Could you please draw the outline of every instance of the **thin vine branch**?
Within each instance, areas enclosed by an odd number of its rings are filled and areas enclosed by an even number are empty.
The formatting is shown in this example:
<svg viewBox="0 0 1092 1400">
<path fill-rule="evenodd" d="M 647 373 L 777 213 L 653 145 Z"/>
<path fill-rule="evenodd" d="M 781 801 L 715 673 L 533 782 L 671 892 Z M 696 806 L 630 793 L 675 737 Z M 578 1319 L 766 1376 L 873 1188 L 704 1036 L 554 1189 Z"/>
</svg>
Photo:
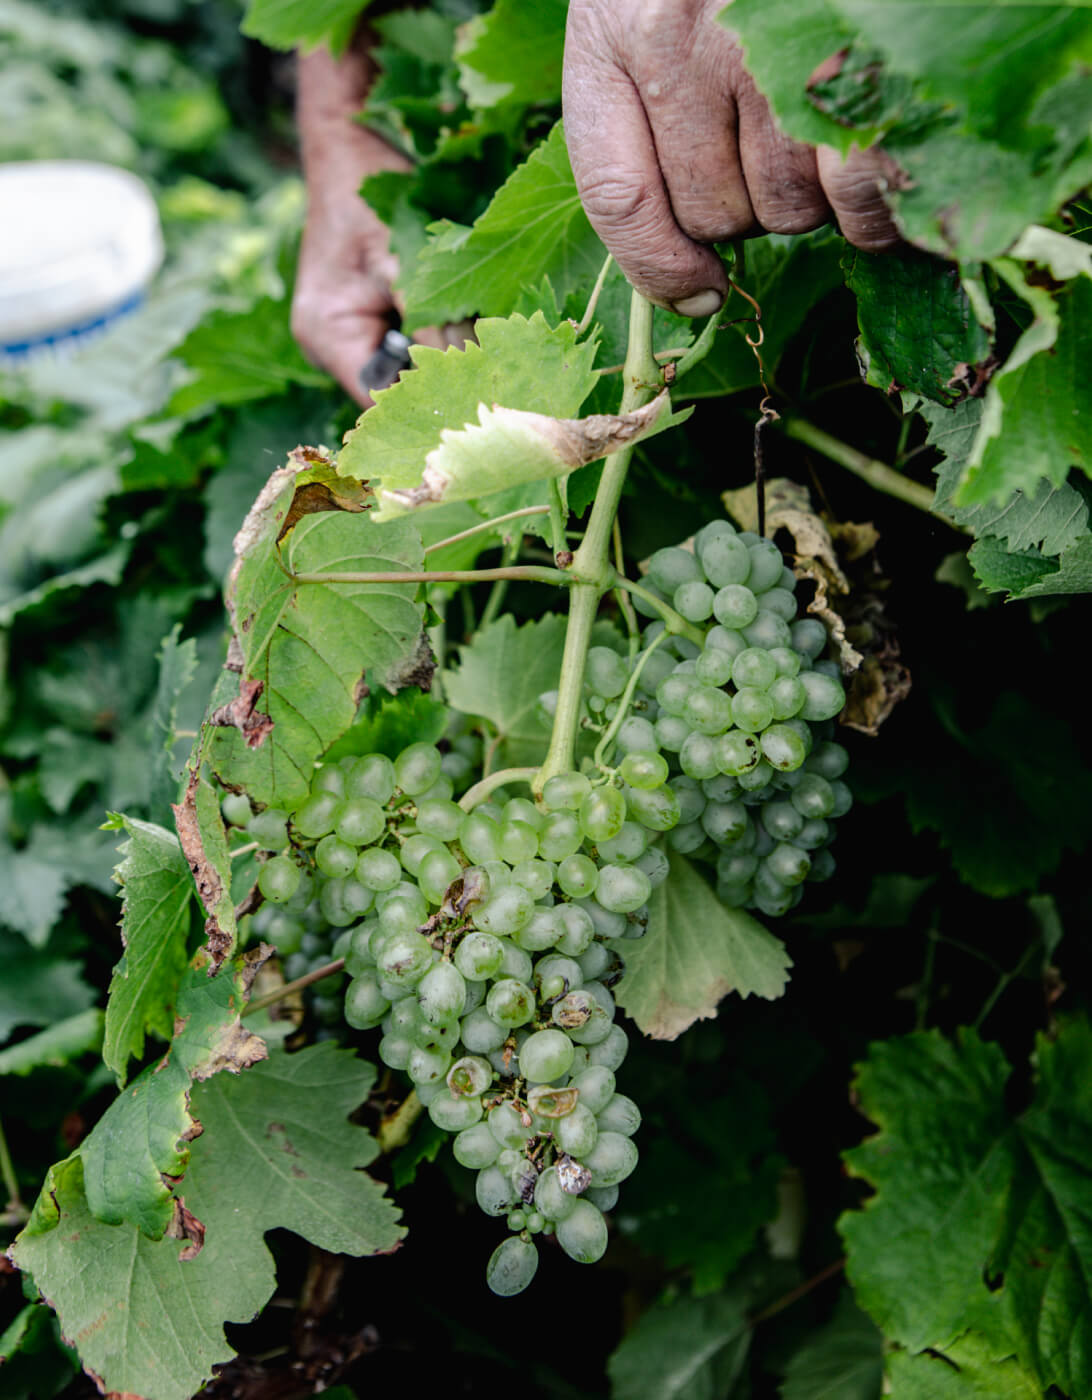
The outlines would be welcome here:
<svg viewBox="0 0 1092 1400">
<path fill-rule="evenodd" d="M 704 640 L 703 635 L 697 627 L 682 617 L 676 610 L 645 587 L 629 579 L 619 576 L 616 581 L 617 586 L 642 599 L 648 606 L 656 611 L 664 622 L 668 632 L 674 635 L 685 636 L 701 647 Z"/>
<path fill-rule="evenodd" d="M 251 1015 L 269 1006 L 318 981 L 342 971 L 345 965 L 345 958 L 339 958 L 321 966 L 294 980 L 286 983 L 248 1004 L 240 1015 L 244 1018 Z"/>
<path fill-rule="evenodd" d="M 438 551 L 481 533 L 490 531 L 502 524 L 515 520 L 549 513 L 550 506 L 528 506 L 499 516 L 472 526 L 434 543 L 425 546 L 424 555 Z"/>
</svg>

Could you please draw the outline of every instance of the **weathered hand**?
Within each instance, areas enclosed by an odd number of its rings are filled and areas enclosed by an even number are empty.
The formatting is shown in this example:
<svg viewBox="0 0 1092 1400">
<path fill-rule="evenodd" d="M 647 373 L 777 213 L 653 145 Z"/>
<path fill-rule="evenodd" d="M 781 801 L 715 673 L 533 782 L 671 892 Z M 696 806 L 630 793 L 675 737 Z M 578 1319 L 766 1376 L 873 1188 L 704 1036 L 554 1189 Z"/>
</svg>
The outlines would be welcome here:
<svg viewBox="0 0 1092 1400">
<path fill-rule="evenodd" d="M 854 152 L 845 162 L 833 148 L 814 149 L 789 140 L 776 126 L 768 106 L 743 67 L 738 43 L 716 20 L 724 0 L 571 0 L 566 41 L 563 98 L 567 143 L 580 195 L 590 220 L 629 280 L 648 298 L 690 316 L 712 314 L 727 295 L 727 278 L 709 243 L 766 232 L 807 232 L 834 217 L 847 240 L 864 249 L 877 250 L 896 244 L 899 236 L 882 199 L 886 163 L 880 151 Z"/>
<path fill-rule="evenodd" d="M 390 325 L 395 305 L 391 285 L 397 269 L 387 250 L 388 232 L 352 189 L 341 198 L 320 204 L 312 200 L 302 244 L 292 309 L 292 330 L 307 357 L 333 375 L 350 395 L 366 407 L 371 401 L 360 382 L 360 371 L 378 347 Z"/>
</svg>

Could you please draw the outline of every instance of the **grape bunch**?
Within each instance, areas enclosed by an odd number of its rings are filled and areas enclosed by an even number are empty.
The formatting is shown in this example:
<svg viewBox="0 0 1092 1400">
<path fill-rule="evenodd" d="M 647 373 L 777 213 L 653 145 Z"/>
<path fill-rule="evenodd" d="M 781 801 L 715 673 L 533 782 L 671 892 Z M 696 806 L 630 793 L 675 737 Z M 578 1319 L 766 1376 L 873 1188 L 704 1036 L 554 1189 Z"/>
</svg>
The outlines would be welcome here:
<svg viewBox="0 0 1092 1400">
<path fill-rule="evenodd" d="M 583 1263 L 599 1259 L 608 1244 L 604 1216 L 637 1162 L 638 1107 L 614 1087 L 627 1047 L 610 988 L 623 969 L 616 942 L 645 933 L 649 893 L 667 875 L 667 860 L 650 840 L 666 827 L 662 803 L 643 818 L 641 802 L 629 803 L 619 786 L 570 771 L 547 780 L 540 803 L 500 792 L 466 812 L 453 799 L 438 748 L 417 742 L 391 760 L 378 753 L 320 767 L 310 792 L 292 813 L 259 813 L 246 829 L 269 850 L 258 885 L 277 914 L 310 909 L 341 933 L 334 945 L 346 958 L 345 1020 L 357 1030 L 382 1028 L 377 1052 L 384 1063 L 407 1074 L 434 1124 L 453 1134 L 455 1159 L 476 1171 L 476 1199 L 487 1215 L 504 1217 L 511 1234 L 493 1251 L 486 1278 L 493 1291 L 508 1296 L 528 1286 L 537 1266 L 536 1236 L 554 1234 L 565 1253 Z M 672 814 L 675 796 L 663 788 Z"/>
<path fill-rule="evenodd" d="M 704 634 L 701 646 L 686 636 L 669 636 L 648 599 L 637 596 L 635 605 L 652 620 L 643 632 L 643 648 L 633 666 L 607 646 L 591 648 L 586 673 L 586 700 L 591 723 L 603 729 L 617 721 L 620 699 L 631 688 L 633 701 L 612 739 L 621 759 L 617 769 L 630 808 L 642 805 L 641 783 L 655 772 L 674 798 L 679 813 L 663 838 L 669 847 L 715 868 L 718 894 L 725 903 L 775 917 L 788 913 L 801 899 L 804 882 L 827 880 L 834 871 L 832 823 L 850 809 L 852 798 L 842 778 L 849 758 L 832 737 L 832 722 L 846 702 L 836 663 L 822 658 L 828 634 L 817 618 L 797 618 L 796 580 L 773 542 L 715 519 L 696 535 L 693 549 L 661 548 L 648 563 L 648 594 L 667 603 Z"/>
</svg>

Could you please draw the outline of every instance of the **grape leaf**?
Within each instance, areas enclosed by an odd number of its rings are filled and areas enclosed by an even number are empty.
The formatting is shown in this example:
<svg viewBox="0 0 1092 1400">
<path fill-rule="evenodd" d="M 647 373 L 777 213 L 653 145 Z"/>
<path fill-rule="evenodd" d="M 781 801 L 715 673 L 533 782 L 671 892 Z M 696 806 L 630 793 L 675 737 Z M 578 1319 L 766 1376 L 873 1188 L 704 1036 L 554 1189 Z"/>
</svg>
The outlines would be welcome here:
<svg viewBox="0 0 1092 1400">
<path fill-rule="evenodd" d="M 682 856 L 669 851 L 670 876 L 651 893 L 648 930 L 641 939 L 622 941 L 618 946 L 627 967 L 615 991 L 617 1000 L 645 1034 L 657 1039 L 674 1039 L 698 1019 L 716 1016 L 719 1001 L 729 993 L 774 1000 L 783 994 L 792 963 L 782 943 L 745 911 L 724 906 L 691 864 Z"/>
<path fill-rule="evenodd" d="M 540 0 L 532 7 L 518 0 L 499 0 L 487 14 L 475 16 L 462 27 L 455 50 L 461 85 L 471 106 L 479 111 L 507 104 L 523 108 L 539 103 L 555 105 L 560 101 L 562 62 L 568 0 Z"/>
<path fill-rule="evenodd" d="M 560 123 L 501 187 L 472 228 L 448 224 L 437 227 L 411 274 L 403 279 L 408 328 L 461 320 L 469 315 L 504 316 L 513 310 L 524 287 L 549 277 L 561 302 L 574 290 L 594 280 L 606 253 L 583 211 L 567 155 Z"/>
<path fill-rule="evenodd" d="M 937 469 L 937 484 L 934 508 L 981 538 L 988 536 L 1004 539 L 1010 551 L 1033 550 L 1056 556 L 1088 532 L 1089 510 L 1085 495 L 1067 481 L 1056 487 L 1044 479 L 1031 493 L 1016 491 L 1001 504 L 988 503 L 969 507 L 955 504 L 954 496 L 976 436 L 982 413 L 982 399 L 967 399 L 949 408 L 927 403 L 918 409 L 929 425 L 928 443 L 944 452 L 947 458 Z"/>
<path fill-rule="evenodd" d="M 244 34 L 274 49 L 289 50 L 299 47 L 308 51 L 325 43 L 335 55 L 341 54 L 347 46 L 362 12 L 367 9 L 369 0 L 248 0 L 245 14 L 240 26 Z"/>
<path fill-rule="evenodd" d="M 515 500 L 520 488 L 548 480 L 556 480 L 627 445 L 635 443 L 686 420 L 687 413 L 671 414 L 667 392 L 663 391 L 646 405 L 624 414 L 593 415 L 578 419 L 566 419 L 495 406 L 478 405 L 478 423 L 469 423 L 460 430 L 444 429 L 440 445 L 427 455 L 419 485 L 394 491 L 381 484 L 378 492 L 382 508 L 373 518 L 382 521 L 410 509 L 504 494 L 502 512 L 523 506 L 522 494 Z"/>
<path fill-rule="evenodd" d="M 1092 1124 L 1081 1089 L 1092 1069 L 1092 1030 L 1085 1019 L 1065 1021 L 1054 1041 L 1041 1037 L 1037 1048 L 1038 1084 L 1030 1109 L 1013 1119 L 1004 1100 L 1009 1067 L 999 1049 L 963 1029 L 954 1043 L 932 1031 L 874 1044 L 856 1079 L 861 1109 L 881 1130 L 845 1156 L 850 1170 L 868 1180 L 877 1192 L 864 1209 L 844 1215 L 838 1223 L 849 1253 L 847 1269 L 858 1299 L 890 1338 L 913 1352 L 946 1351 L 968 1330 L 978 1332 L 992 1360 L 1013 1356 L 1046 1389 L 1053 1385 L 1070 1394 L 1084 1393 L 1092 1383 L 1092 1350 L 1087 1343 L 1092 1323 Z"/>
<path fill-rule="evenodd" d="M 194 1088 L 193 1108 L 206 1130 L 194 1144 L 185 1186 L 186 1206 L 206 1225 L 205 1246 L 197 1253 L 173 1239 L 149 1240 L 130 1225 L 108 1226 L 95 1219 L 86 1205 L 79 1159 L 62 1163 L 48 1207 L 36 1213 L 13 1247 L 14 1262 L 28 1273 L 59 1315 L 63 1331 L 78 1347 L 86 1367 L 100 1378 L 104 1389 L 164 1400 L 188 1400 L 234 1352 L 223 1336 L 222 1323 L 249 1321 L 267 1302 L 275 1286 L 274 1261 L 263 1240 L 264 1231 L 280 1227 L 300 1233 L 320 1248 L 359 1256 L 393 1250 L 403 1233 L 384 1188 L 358 1169 L 374 1160 L 378 1149 L 367 1131 L 346 1121 L 374 1083 L 374 1069 L 326 1042 L 292 1055 L 274 1049 L 267 1061 L 238 1076 L 220 1075 Z"/>
<path fill-rule="evenodd" d="M 64 813 L 69 809 L 77 793 L 86 785 L 103 783 L 110 772 L 113 756 L 110 745 L 85 735 L 77 735 L 56 726 L 43 730 L 38 770 L 38 777 L 43 797 L 55 813 Z"/>
<path fill-rule="evenodd" d="M 844 259 L 846 282 L 857 298 L 857 314 L 861 335 L 857 350 L 867 366 L 866 381 L 890 393 L 894 388 L 911 390 L 944 405 L 959 397 L 958 375 L 984 358 L 989 349 L 989 338 L 975 316 L 955 266 L 908 247 L 881 256 L 849 248 Z"/>
<path fill-rule="evenodd" d="M 190 869 L 176 836 L 159 826 L 115 813 L 109 825 L 129 837 L 119 850 L 123 857 L 114 874 L 123 891 L 121 931 L 124 952 L 113 972 L 107 1006 L 103 1060 L 123 1084 L 129 1058 L 141 1059 L 147 1032 L 169 1042 L 173 1033 L 175 996 L 187 965 L 187 939 L 190 926 L 193 886 Z"/>
<path fill-rule="evenodd" d="M 459 668 L 444 673 L 444 687 L 449 705 L 465 714 L 488 720 L 496 729 L 497 749 L 494 759 L 496 767 L 529 766 L 541 763 L 549 744 L 550 722 L 539 703 L 539 695 L 557 687 L 564 646 L 566 625 L 563 617 L 551 613 L 518 627 L 512 615 L 506 614 L 477 633 L 473 642 L 459 649 Z"/>
<path fill-rule="evenodd" d="M 29 946 L 21 936 L 0 931 L 0 964 L 4 968 L 0 981 L 0 1040 L 6 1040 L 14 1029 L 21 1026 L 48 1026 L 56 1021 L 85 1011 L 96 999 L 95 990 L 84 982 L 80 967 L 73 960 L 49 954 Z"/>
<path fill-rule="evenodd" d="M 1013 1357 L 997 1358 L 984 1338 L 973 1332 L 968 1332 L 947 1348 L 923 1353 L 892 1352 L 887 1359 L 886 1373 L 895 1394 L 902 1400 L 1042 1400 L 1043 1392 L 1038 1382 Z"/>
<path fill-rule="evenodd" d="M 51 848 L 45 828 L 36 826 L 25 846 L 17 850 L 0 836 L 0 883 L 6 891 L 6 898 L 0 910 L 0 922 L 17 928 L 34 948 L 42 948 L 47 942 L 50 931 L 63 911 L 66 890 L 72 882 L 72 872 L 55 859 L 56 852 Z"/>
<path fill-rule="evenodd" d="M 1092 27 L 1084 7 L 1065 4 L 999 5 L 977 0 L 937 6 L 915 0 L 821 0 L 803 18 L 791 0 L 734 0 L 720 20 L 742 38 L 746 64 L 787 133 L 811 144 L 830 143 L 844 152 L 882 137 L 885 151 L 901 166 L 904 178 L 894 181 L 887 196 L 905 236 L 932 251 L 969 261 L 1001 255 L 1030 223 L 1042 223 L 1090 178 L 1092 159 L 1078 118 L 1073 140 L 1059 139 L 1059 114 L 1085 112 L 1089 101 L 1086 68 L 1092 45 Z"/>
<path fill-rule="evenodd" d="M 314 763 L 351 724 L 363 693 L 383 687 L 393 693 L 404 684 L 428 684 L 432 663 L 423 634 L 423 609 L 415 600 L 417 584 L 297 583 L 288 575 L 358 572 L 398 573 L 423 567 L 421 536 L 403 520 L 379 525 L 360 512 L 368 498 L 356 482 L 337 478 L 325 458 L 313 465 L 275 471 L 236 539 L 238 558 L 227 591 L 243 668 L 231 698 L 229 670 L 213 702 L 209 722 L 216 725 L 209 744 L 211 764 L 227 785 L 244 786 L 256 801 L 290 807 L 309 791 Z"/>
<path fill-rule="evenodd" d="M 1086 532 L 1058 556 L 1050 556 L 1036 550 L 1006 552 L 992 537 L 976 541 L 968 556 L 976 577 L 984 589 L 991 592 L 1006 591 L 1010 600 L 1092 592 L 1092 536 Z"/>
<path fill-rule="evenodd" d="M 60 1067 L 88 1052 L 99 1050 L 103 1040 L 104 1018 L 102 1011 L 97 1008 L 90 1009 L 58 1020 L 41 1032 L 0 1051 L 0 1076 L 11 1074 L 25 1075 L 38 1068 L 47 1066 Z"/>
<path fill-rule="evenodd" d="M 781 1400 L 879 1400 L 882 1392 L 884 1359 L 883 1336 L 872 1321 L 857 1307 L 849 1291 L 843 1291 L 830 1321 L 807 1336 L 788 1362 L 780 1394 Z"/>
<path fill-rule="evenodd" d="M 1092 278 L 1078 277 L 1054 297 L 1039 287 L 1029 285 L 1015 265 L 1001 261 L 997 267 L 1031 305 L 1036 315 L 988 386 L 978 433 L 955 501 L 962 506 L 1007 498 L 1015 488 L 1034 493 L 1043 477 L 1059 487 L 1072 466 L 1092 474 L 1092 406 L 1083 371 L 1092 347 Z"/>
<path fill-rule="evenodd" d="M 332 762 L 344 756 L 383 753 L 393 760 L 413 742 L 434 743 L 442 737 L 446 727 L 448 715 L 447 707 L 435 697 L 416 688 L 407 687 L 394 696 L 383 694 L 369 696 L 357 720 L 325 755 L 326 761 Z"/>
<path fill-rule="evenodd" d="M 174 354 L 192 371 L 191 378 L 174 392 L 168 406 L 168 413 L 184 416 L 211 405 L 232 404 L 283 393 L 292 385 L 329 387 L 330 377 L 305 360 L 290 330 L 287 301 L 265 297 L 244 312 L 215 311 L 190 332 Z"/>
<path fill-rule="evenodd" d="M 420 345 L 410 348 L 415 368 L 387 390 L 376 392 L 374 405 L 347 435 L 338 459 L 338 472 L 392 490 L 419 486 L 427 455 L 439 446 L 444 429 L 459 430 L 476 420 L 482 404 L 566 417 L 574 416 L 596 383 L 594 342 L 577 343 L 574 327 L 565 322 L 551 329 L 540 312 L 528 319 L 520 316 L 479 320 L 476 325 L 477 343 L 441 351 Z"/>
<path fill-rule="evenodd" d="M 711 1396 L 728 1396 L 744 1367 L 751 1339 L 744 1303 L 737 1296 L 712 1295 L 652 1306 L 626 1334 L 623 1342 L 608 1360 L 612 1400 L 647 1400 L 652 1394 L 659 1400 L 704 1400 Z"/>
<path fill-rule="evenodd" d="M 92 1213 L 107 1224 L 134 1224 L 149 1238 L 158 1239 L 177 1222 L 179 1209 L 174 1187 L 187 1170 L 191 1142 L 202 1130 L 190 1107 L 192 1085 L 226 1069 L 235 1074 L 267 1057 L 265 1041 L 242 1027 L 240 1017 L 253 979 L 263 959 L 254 957 L 222 967 L 215 976 L 210 976 L 207 956 L 201 953 L 183 977 L 177 993 L 177 1030 L 163 1059 L 143 1070 L 110 1106 L 77 1150 L 83 1162 L 85 1195 Z"/>
</svg>

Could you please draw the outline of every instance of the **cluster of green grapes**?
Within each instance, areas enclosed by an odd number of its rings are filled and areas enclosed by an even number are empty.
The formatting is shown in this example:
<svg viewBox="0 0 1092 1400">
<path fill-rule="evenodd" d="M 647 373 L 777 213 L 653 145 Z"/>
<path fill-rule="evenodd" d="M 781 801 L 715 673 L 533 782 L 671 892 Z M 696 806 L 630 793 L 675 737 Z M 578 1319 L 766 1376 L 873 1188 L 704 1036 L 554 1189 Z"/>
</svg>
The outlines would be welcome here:
<svg viewBox="0 0 1092 1400">
<path fill-rule="evenodd" d="M 817 618 L 797 618 L 796 581 L 773 542 L 716 519 L 696 535 L 693 549 L 660 549 L 649 561 L 647 593 L 668 603 L 704 634 L 701 646 L 685 636 L 668 636 L 659 618 L 648 625 L 635 666 L 606 646 L 591 649 L 586 672 L 587 705 L 593 724 L 610 725 L 632 678 L 634 701 L 612 740 L 622 758 L 617 770 L 630 805 L 647 800 L 631 790 L 638 774 L 661 773 L 676 810 L 664 827 L 668 847 L 714 866 L 720 899 L 776 918 L 792 909 L 802 896 L 803 882 L 826 880 L 833 874 L 832 823 L 852 806 L 849 789 L 841 779 L 849 760 L 845 750 L 831 740 L 832 722 L 846 702 L 837 664 L 821 658 L 828 636 Z M 646 597 L 635 601 L 646 616 L 657 616 Z"/>
<path fill-rule="evenodd" d="M 286 980 L 293 981 L 346 956 L 352 926 L 359 921 L 358 898 L 344 881 L 345 877 L 322 868 L 313 850 L 311 860 L 302 860 L 297 849 L 311 845 L 289 829 L 290 813 L 270 808 L 255 814 L 246 795 L 228 793 L 221 804 L 227 826 L 238 829 L 269 854 L 285 854 L 295 841 L 299 880 L 289 899 L 264 903 L 252 917 L 250 934 L 276 947 Z M 427 800 L 448 800 L 467 787 L 481 767 L 482 743 L 463 715 L 451 714 L 439 778 L 423 796 Z M 334 1036 L 336 1028 L 343 1025 L 345 974 L 326 975 L 303 993 L 317 1027 L 316 1040 Z M 317 773 L 313 786 L 345 796 L 344 779 L 337 766 L 327 765 Z"/>
<path fill-rule="evenodd" d="M 661 807 L 642 825 L 641 809 L 607 779 L 595 786 L 584 773 L 559 774 L 546 782 L 540 803 L 502 793 L 466 811 L 453 801 L 438 748 L 417 742 L 391 760 L 378 753 L 320 767 L 309 795 L 290 813 L 264 811 L 250 819 L 246 831 L 268 851 L 258 885 L 276 912 L 304 914 L 314 904 L 327 925 L 347 928 L 334 945 L 346 958 L 345 1020 L 356 1029 L 382 1028 L 378 1054 L 384 1063 L 407 1074 L 433 1122 L 453 1135 L 455 1159 L 476 1171 L 476 1198 L 486 1214 L 505 1217 L 511 1234 L 495 1251 L 486 1270 L 490 1288 L 505 1296 L 526 1288 L 537 1267 L 536 1235 L 554 1234 L 563 1251 L 580 1262 L 594 1262 L 607 1248 L 605 1212 L 637 1162 L 638 1106 L 615 1090 L 615 1073 L 628 1050 L 609 987 L 622 970 L 615 942 L 645 933 L 649 893 L 668 873 L 666 857 L 649 842 L 663 827 Z"/>
</svg>

